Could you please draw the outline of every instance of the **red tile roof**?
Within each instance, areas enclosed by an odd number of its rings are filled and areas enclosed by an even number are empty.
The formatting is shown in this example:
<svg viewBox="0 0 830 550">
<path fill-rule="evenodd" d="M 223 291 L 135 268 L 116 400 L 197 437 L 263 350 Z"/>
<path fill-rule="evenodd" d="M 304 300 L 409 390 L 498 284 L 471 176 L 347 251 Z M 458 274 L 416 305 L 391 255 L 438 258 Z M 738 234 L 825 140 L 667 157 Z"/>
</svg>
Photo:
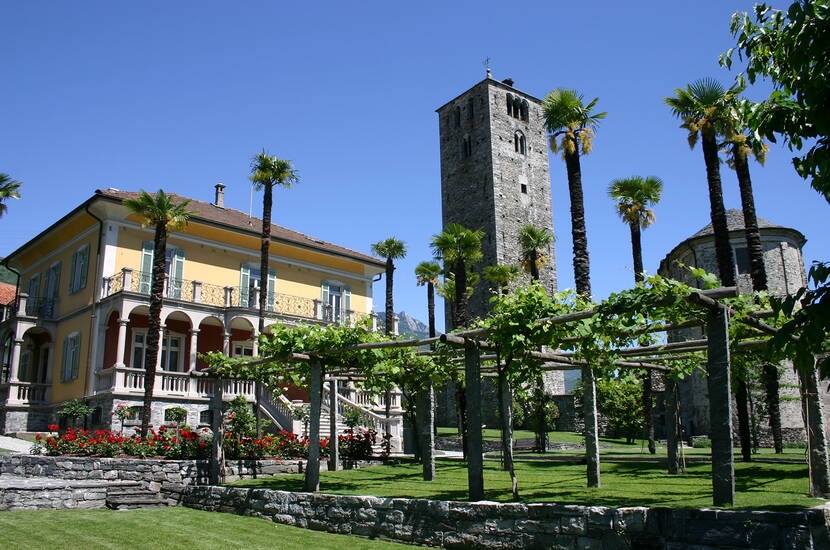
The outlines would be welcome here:
<svg viewBox="0 0 830 550">
<path fill-rule="evenodd" d="M 10 302 L 14 300 L 16 293 L 16 286 L 11 284 L 5 283 L 0 282 L 0 304 L 5 304 Z"/>
<path fill-rule="evenodd" d="M 235 209 L 217 207 L 213 204 L 193 199 L 172 193 L 168 193 L 175 202 L 190 200 L 186 208 L 196 213 L 192 218 L 197 220 L 201 219 L 258 234 L 262 232 L 262 220 Z M 349 257 L 358 261 L 370 263 L 379 267 L 385 267 L 385 262 L 380 259 L 331 243 L 317 239 L 308 235 L 278 225 L 272 224 L 271 229 L 272 233 L 271 240 L 291 243 L 321 251 Z M 139 197 L 139 192 L 125 191 L 109 189 L 107 190 L 96 190 L 97 195 L 121 200 Z"/>
</svg>

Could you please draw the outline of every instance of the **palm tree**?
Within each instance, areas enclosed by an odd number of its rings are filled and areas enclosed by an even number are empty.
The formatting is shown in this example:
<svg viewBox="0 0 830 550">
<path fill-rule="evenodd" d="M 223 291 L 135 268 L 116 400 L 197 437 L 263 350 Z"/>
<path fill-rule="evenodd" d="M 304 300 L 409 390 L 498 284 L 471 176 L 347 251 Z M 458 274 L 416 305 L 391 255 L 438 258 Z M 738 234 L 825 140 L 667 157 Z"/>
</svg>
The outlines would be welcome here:
<svg viewBox="0 0 830 550">
<path fill-rule="evenodd" d="M 5 201 L 8 198 L 20 199 L 19 189 L 22 184 L 21 182 L 11 179 L 9 175 L 4 173 L 0 173 L 0 218 L 4 215 L 7 209 Z"/>
<path fill-rule="evenodd" d="M 727 128 L 730 107 L 741 90 L 737 87 L 726 89 L 714 79 L 704 78 L 687 85 L 685 89 L 675 89 L 675 95 L 664 99 L 674 115 L 683 121 L 681 128 L 687 129 L 689 146 L 693 149 L 700 138 L 706 169 L 710 203 L 710 215 L 714 233 L 715 249 L 720 280 L 723 285 L 729 287 L 736 285 L 736 280 L 733 256 L 729 238 L 729 233 L 724 204 L 720 175 L 717 136 Z M 736 395 L 742 455 L 744 461 L 751 461 L 751 448 L 748 406 L 748 389 L 744 380 L 737 380 Z"/>
<path fill-rule="evenodd" d="M 433 413 L 434 407 L 434 389 L 431 383 L 419 392 L 416 413 L 420 416 L 421 454 L 423 465 L 423 477 L 426 482 L 434 479 L 435 472 L 434 451 L 434 417 Z M 435 287 L 439 282 L 442 271 L 439 264 L 425 261 L 420 263 L 415 269 L 415 273 L 418 286 L 427 286 L 428 322 L 428 334 L 430 338 L 436 337 L 435 314 Z"/>
<path fill-rule="evenodd" d="M 444 261 L 445 267 L 449 267 L 454 283 L 453 316 L 453 328 L 459 328 L 466 327 L 469 322 L 467 307 L 469 297 L 467 291 L 468 283 L 469 267 L 482 259 L 481 243 L 484 233 L 480 230 L 469 230 L 458 224 L 450 223 L 445 227 L 443 232 L 434 236 L 430 244 L 436 259 Z"/>
<path fill-rule="evenodd" d="M 371 245 L 372 253 L 386 258 L 386 291 L 385 314 L 385 331 L 387 335 L 392 335 L 394 331 L 393 276 L 395 268 L 393 260 L 406 257 L 406 247 L 405 243 L 394 238 L 388 238 L 384 240 Z M 391 437 L 390 427 L 391 409 L 391 389 L 387 389 L 385 396 L 386 436 L 388 442 Z"/>
<path fill-rule="evenodd" d="M 651 225 L 655 219 L 654 212 L 649 207 L 655 205 L 659 202 L 663 187 L 662 179 L 652 176 L 646 177 L 634 176 L 633 177 L 617 179 L 612 181 L 608 189 L 609 196 L 616 201 L 617 212 L 622 220 L 629 225 L 631 238 L 635 283 L 644 280 L 641 240 L 641 230 Z M 656 454 L 655 437 L 655 428 L 652 413 L 652 387 L 653 383 L 651 371 L 647 370 L 642 376 L 643 390 L 642 396 L 648 443 L 649 454 Z"/>
<path fill-rule="evenodd" d="M 590 153 L 595 130 L 599 123 L 608 114 L 594 112 L 598 97 L 585 104 L 582 95 L 573 90 L 557 88 L 544 98 L 542 106 L 551 149 L 554 153 L 561 151 L 566 164 L 571 205 L 574 274 L 577 292 L 589 300 L 591 295 L 589 260 L 581 178 L 580 155 Z M 600 487 L 598 433 L 596 404 L 596 384 L 591 366 L 582 367 L 583 407 L 585 423 L 587 478 L 589 487 Z"/>
<path fill-rule="evenodd" d="M 268 264 L 271 233 L 272 200 L 272 192 L 275 185 L 288 188 L 300 181 L 296 170 L 292 168 L 291 160 L 285 160 L 270 156 L 263 150 L 252 158 L 250 179 L 256 190 L 264 190 L 263 201 L 262 230 L 261 243 L 260 270 L 259 316 L 258 331 L 261 335 L 265 327 L 265 312 L 269 290 L 268 285 L 268 277 L 269 269 Z"/>
<path fill-rule="evenodd" d="M 751 154 L 759 164 L 763 165 L 769 148 L 763 141 L 755 139 L 752 133 L 748 132 L 747 117 L 748 103 L 741 101 L 733 105 L 730 111 L 724 148 L 729 156 L 728 164 L 736 172 L 741 198 L 747 246 L 750 262 L 750 271 L 753 289 L 757 291 L 768 290 L 768 284 L 760 232 L 758 225 L 748 159 Z M 783 453 L 783 441 L 781 427 L 778 369 L 773 365 L 768 363 L 763 366 L 763 381 L 765 389 L 765 398 L 774 446 L 776 454 Z"/>
<path fill-rule="evenodd" d="M 641 241 L 641 230 L 650 226 L 655 220 L 654 212 L 649 207 L 657 204 L 660 200 L 664 184 L 660 178 L 652 176 L 647 177 L 633 176 L 632 177 L 613 180 L 609 186 L 608 193 L 611 198 L 616 201 L 617 211 L 622 221 L 628 224 L 630 229 L 633 259 L 635 283 L 644 280 Z"/>
<path fill-rule="evenodd" d="M 165 276 L 166 246 L 168 231 L 175 231 L 183 228 L 191 215 L 196 214 L 185 209 L 190 200 L 185 200 L 177 204 L 173 202 L 172 197 L 161 190 L 154 196 L 142 190 L 136 198 L 124 200 L 123 204 L 132 212 L 142 217 L 142 227 L 154 226 L 154 251 L 152 269 L 147 344 L 145 360 L 145 391 L 141 429 L 141 438 L 146 437 L 149 425 L 158 354 Z"/>
<path fill-rule="evenodd" d="M 548 261 L 547 252 L 549 245 L 554 239 L 553 235 L 547 229 L 538 227 L 531 225 L 527 225 L 520 229 L 519 236 L 519 244 L 521 248 L 522 258 L 522 264 L 524 268 L 530 275 L 532 281 L 538 281 L 540 268 Z"/>
<path fill-rule="evenodd" d="M 384 240 L 371 245 L 372 252 L 376 255 L 386 259 L 385 273 L 386 277 L 385 327 L 386 335 L 392 335 L 394 318 L 393 291 L 394 260 L 405 258 L 407 250 L 405 243 L 394 238 L 388 238 Z"/>
<path fill-rule="evenodd" d="M 497 287 L 497 295 L 501 296 L 509 292 L 509 284 L 519 276 L 519 267 L 515 265 L 510 264 L 504 265 L 487 266 L 483 268 L 482 272 L 485 279 Z"/>
</svg>

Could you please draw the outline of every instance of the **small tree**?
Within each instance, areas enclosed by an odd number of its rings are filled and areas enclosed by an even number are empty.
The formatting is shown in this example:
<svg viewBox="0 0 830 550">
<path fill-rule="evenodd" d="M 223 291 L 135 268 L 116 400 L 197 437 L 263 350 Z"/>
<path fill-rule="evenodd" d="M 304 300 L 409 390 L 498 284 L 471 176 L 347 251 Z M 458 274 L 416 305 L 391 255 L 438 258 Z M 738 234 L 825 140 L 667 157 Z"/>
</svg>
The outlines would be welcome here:
<svg viewBox="0 0 830 550">
<path fill-rule="evenodd" d="M 610 379 L 599 379 L 597 385 L 598 411 L 608 419 L 610 429 L 615 433 L 625 438 L 628 444 L 632 444 L 636 438 L 640 436 L 645 424 L 640 382 L 636 378 L 627 376 Z"/>
<path fill-rule="evenodd" d="M 78 398 L 67 402 L 56 412 L 60 416 L 66 418 L 68 423 L 72 423 L 72 421 L 79 419 L 83 419 L 92 414 L 93 408 L 87 405 L 83 399 Z"/>
</svg>

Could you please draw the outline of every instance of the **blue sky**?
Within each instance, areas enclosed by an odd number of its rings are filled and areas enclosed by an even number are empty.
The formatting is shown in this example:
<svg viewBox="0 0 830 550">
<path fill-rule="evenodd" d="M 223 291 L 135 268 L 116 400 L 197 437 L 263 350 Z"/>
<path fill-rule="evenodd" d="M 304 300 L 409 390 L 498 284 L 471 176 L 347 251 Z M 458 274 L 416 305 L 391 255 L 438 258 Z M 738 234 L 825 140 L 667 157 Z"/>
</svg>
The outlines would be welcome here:
<svg viewBox="0 0 830 550">
<path fill-rule="evenodd" d="M 734 43 L 728 31 L 730 13 L 752 9 L 750 0 L 697 1 L 583 2 L 221 2 L 217 1 L 139 2 L 6 2 L 0 5 L 5 45 L 0 51 L 0 170 L 24 182 L 22 200 L 12 202 L 0 225 L 0 256 L 9 253 L 100 188 L 164 190 L 210 201 L 216 181 L 227 184 L 226 205 L 249 211 L 249 159 L 261 149 L 293 161 L 302 178 L 299 186 L 276 194 L 274 222 L 367 253 L 371 243 L 393 235 L 407 242 L 409 254 L 396 271 L 396 308 L 426 319 L 425 291 L 415 285 L 413 267 L 430 256 L 428 241 L 441 227 L 437 108 L 485 77 L 482 61 L 489 56 L 495 79 L 514 78 L 517 88 L 539 97 L 561 85 L 600 99 L 599 108 L 608 112 L 583 169 L 593 289 L 598 298 L 628 286 L 633 279 L 628 231 L 617 218 L 605 191 L 610 180 L 635 174 L 660 176 L 665 182 L 664 199 L 657 209 L 657 223 L 643 234 L 645 269 L 655 272 L 660 259 L 676 244 L 709 222 L 703 152 L 688 149 L 685 134 L 661 100 L 694 79 L 710 76 L 728 84 L 735 75 L 717 66 L 718 55 Z M 751 165 L 760 217 L 801 230 L 808 238 L 804 259 L 828 259 L 827 204 L 791 169 L 789 152 L 774 145 L 765 167 Z M 568 195 L 563 161 L 550 157 L 560 288 L 573 286 Z M 727 208 L 740 207 L 734 172 L 722 167 Z M 746 93 L 760 99 L 769 89 L 761 85 Z M 382 281 L 374 292 L 383 296 Z"/>
</svg>

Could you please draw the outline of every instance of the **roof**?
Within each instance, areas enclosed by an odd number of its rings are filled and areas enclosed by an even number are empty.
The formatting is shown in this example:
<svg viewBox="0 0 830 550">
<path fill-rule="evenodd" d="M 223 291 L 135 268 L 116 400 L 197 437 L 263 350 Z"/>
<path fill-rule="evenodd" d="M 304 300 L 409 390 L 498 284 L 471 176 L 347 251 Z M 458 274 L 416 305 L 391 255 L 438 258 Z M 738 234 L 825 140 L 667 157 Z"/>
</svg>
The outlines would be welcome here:
<svg viewBox="0 0 830 550">
<path fill-rule="evenodd" d="M 186 208 L 196 213 L 190 218 L 196 221 L 205 221 L 256 234 L 262 234 L 262 219 L 234 209 L 219 207 L 213 204 L 189 198 L 173 193 L 169 193 L 175 202 L 190 201 Z M 352 250 L 272 223 L 271 228 L 271 240 L 293 244 L 323 252 L 344 256 L 363 262 L 385 267 L 385 262 L 375 257 Z M 136 198 L 141 194 L 138 192 L 109 189 L 107 190 L 96 190 L 96 195 L 120 201 Z"/>
<path fill-rule="evenodd" d="M 726 212 L 728 231 L 741 231 L 745 229 L 743 211 L 739 209 L 728 209 Z M 710 223 L 690 237 L 693 238 L 714 234 L 713 225 Z M 784 227 L 765 220 L 761 218 L 757 218 L 758 228 L 780 228 L 785 229 Z"/>
<path fill-rule="evenodd" d="M 6 304 L 13 301 L 16 295 L 16 286 L 8 283 L 4 283 L 0 282 L 0 304 Z"/>
<path fill-rule="evenodd" d="M 540 99 L 526 92 L 517 89 L 501 81 L 496 80 L 488 76 L 471 87 L 439 107 L 434 111 L 438 112 L 448 105 L 454 102 L 469 92 L 469 91 L 486 82 L 491 85 L 498 87 L 513 93 L 520 95 L 537 103 L 541 103 Z"/>
</svg>

